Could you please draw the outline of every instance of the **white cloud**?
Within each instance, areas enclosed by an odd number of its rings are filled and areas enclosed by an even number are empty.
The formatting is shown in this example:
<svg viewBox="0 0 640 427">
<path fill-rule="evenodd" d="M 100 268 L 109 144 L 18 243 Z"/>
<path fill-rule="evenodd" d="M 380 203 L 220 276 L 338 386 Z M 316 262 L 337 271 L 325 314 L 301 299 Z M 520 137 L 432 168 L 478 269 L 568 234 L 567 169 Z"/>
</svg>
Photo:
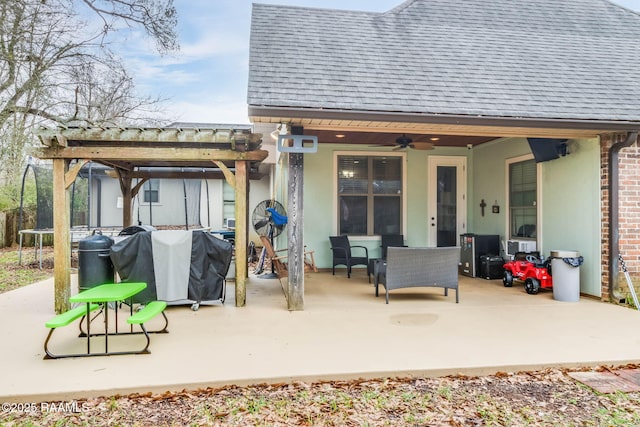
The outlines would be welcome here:
<svg viewBox="0 0 640 427">
<path fill-rule="evenodd" d="M 167 113 L 168 120 L 209 123 L 244 124 L 249 123 L 246 100 L 242 96 L 237 99 L 218 99 L 212 98 L 199 101 L 181 101 L 173 103 L 169 106 Z"/>
<path fill-rule="evenodd" d="M 182 44 L 180 55 L 186 58 L 195 58 L 199 59 L 232 53 L 240 53 L 248 51 L 248 37 L 232 37 L 219 33 L 210 33 L 192 43 L 188 43 Z"/>
</svg>

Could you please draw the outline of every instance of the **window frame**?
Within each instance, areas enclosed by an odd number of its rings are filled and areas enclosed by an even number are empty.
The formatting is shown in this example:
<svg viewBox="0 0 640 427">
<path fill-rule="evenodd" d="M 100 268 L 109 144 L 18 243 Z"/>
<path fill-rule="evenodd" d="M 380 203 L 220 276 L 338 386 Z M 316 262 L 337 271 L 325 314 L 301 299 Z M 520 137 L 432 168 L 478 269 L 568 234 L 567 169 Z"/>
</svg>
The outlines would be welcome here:
<svg viewBox="0 0 640 427">
<path fill-rule="evenodd" d="M 150 178 L 144 183 L 142 187 L 143 195 L 143 201 L 142 203 L 146 205 L 151 204 L 158 204 L 161 202 L 160 193 L 160 178 Z M 150 192 L 155 192 L 157 195 L 157 201 L 151 201 L 147 200 L 147 195 L 152 193 Z M 152 182 L 156 183 L 156 189 L 152 189 Z"/>
<path fill-rule="evenodd" d="M 339 199 L 340 195 L 338 192 L 338 172 L 339 164 L 338 159 L 340 156 L 371 157 L 389 157 L 400 158 L 401 164 L 401 182 L 402 193 L 400 197 L 400 226 L 402 234 L 407 235 L 406 229 L 407 219 L 407 156 L 405 152 L 367 151 L 333 151 L 333 168 L 332 172 L 333 176 L 332 180 L 333 192 L 332 200 L 333 204 L 332 222 L 333 235 L 339 234 Z M 381 235 L 371 234 L 358 234 L 354 235 L 348 235 L 360 240 L 379 240 Z M 367 217 L 370 218 L 370 212 Z"/>
<path fill-rule="evenodd" d="M 513 236 L 511 232 L 512 228 L 511 201 L 511 186 L 510 169 L 513 164 L 534 160 L 533 154 L 527 154 L 517 157 L 506 159 L 505 164 L 505 193 L 506 207 L 505 232 L 506 240 L 524 240 L 535 241 L 539 248 L 541 244 L 542 214 L 542 168 L 540 163 L 536 163 L 536 232 L 535 237 L 525 237 Z"/>
</svg>

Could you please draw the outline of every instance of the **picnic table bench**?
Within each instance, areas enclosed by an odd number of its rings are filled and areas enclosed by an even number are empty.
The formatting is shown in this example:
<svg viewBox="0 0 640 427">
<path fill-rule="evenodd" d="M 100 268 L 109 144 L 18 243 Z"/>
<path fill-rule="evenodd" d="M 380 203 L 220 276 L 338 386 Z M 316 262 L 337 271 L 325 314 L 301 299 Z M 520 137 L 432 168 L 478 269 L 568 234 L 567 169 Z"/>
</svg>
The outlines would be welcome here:
<svg viewBox="0 0 640 427">
<path fill-rule="evenodd" d="M 167 305 L 166 301 L 151 301 L 134 313 L 133 303 L 129 302 L 130 314 L 126 322 L 131 326 L 129 332 L 118 332 L 118 304 L 129 299 L 146 288 L 146 283 L 140 282 L 130 283 L 109 283 L 90 288 L 75 295 L 70 298 L 70 302 L 82 303 L 81 305 L 58 315 L 46 322 L 45 326 L 50 329 L 49 333 L 44 343 L 45 359 L 53 359 L 71 357 L 115 355 L 130 354 L 147 354 L 150 343 L 149 333 L 167 333 L 168 319 L 164 311 Z M 49 348 L 49 344 L 54 331 L 58 328 L 68 325 L 79 318 L 83 318 L 79 322 L 80 337 L 87 337 L 87 350 L 83 353 L 74 353 L 54 354 Z M 108 351 L 108 339 L 110 335 L 133 335 L 135 334 L 144 334 L 146 339 L 146 345 L 141 350 L 114 351 Z M 88 314 L 100 308 L 104 316 L 104 332 L 96 333 L 91 333 L 91 318 Z M 164 317 L 164 326 L 160 329 L 149 331 L 144 325 L 160 314 Z M 104 337 L 105 347 L 103 352 L 91 352 L 91 337 Z M 114 303 L 115 311 L 115 332 L 109 332 L 109 303 Z M 133 331 L 133 325 L 139 325 L 142 331 Z M 82 329 L 83 320 L 86 319 L 86 334 Z"/>
</svg>

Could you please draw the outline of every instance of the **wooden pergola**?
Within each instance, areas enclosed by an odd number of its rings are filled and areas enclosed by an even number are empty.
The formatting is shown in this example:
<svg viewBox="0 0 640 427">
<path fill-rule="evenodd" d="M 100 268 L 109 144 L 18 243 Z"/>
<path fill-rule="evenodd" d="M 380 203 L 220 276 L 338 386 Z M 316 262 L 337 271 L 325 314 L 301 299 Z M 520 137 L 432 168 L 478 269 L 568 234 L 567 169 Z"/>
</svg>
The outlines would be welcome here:
<svg viewBox="0 0 640 427">
<path fill-rule="evenodd" d="M 207 179 L 224 178 L 235 191 L 235 216 L 236 220 L 235 241 L 235 294 L 236 306 L 244 306 L 246 301 L 248 226 L 248 199 L 250 175 L 267 156 L 268 152 L 260 149 L 261 135 L 246 130 L 182 128 L 92 128 L 71 127 L 55 129 L 42 129 L 36 132 L 42 144 L 33 154 L 36 158 L 53 160 L 54 258 L 55 310 L 58 314 L 69 309 L 71 263 L 70 230 L 70 188 L 83 165 L 91 161 L 113 168 L 120 184 L 123 198 L 123 228 L 132 225 L 132 201 L 144 183 L 150 178 L 198 178 Z M 203 170 L 194 174 L 194 168 Z M 173 171 L 167 174 L 167 168 Z"/>
</svg>

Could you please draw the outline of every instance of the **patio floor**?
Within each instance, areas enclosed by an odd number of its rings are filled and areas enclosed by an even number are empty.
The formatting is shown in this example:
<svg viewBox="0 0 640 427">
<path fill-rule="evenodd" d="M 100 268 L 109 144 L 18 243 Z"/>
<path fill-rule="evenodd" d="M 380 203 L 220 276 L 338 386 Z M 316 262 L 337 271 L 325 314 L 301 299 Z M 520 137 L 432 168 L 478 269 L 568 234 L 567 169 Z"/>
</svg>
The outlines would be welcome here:
<svg viewBox="0 0 640 427">
<path fill-rule="evenodd" d="M 43 343 L 47 333 L 44 323 L 53 316 L 53 280 L 48 280 L 0 295 L 0 338 L 3 350 L 0 356 L 0 402 L 39 402 L 138 392 L 161 392 L 231 384 L 244 385 L 257 383 L 409 376 L 438 376 L 452 374 L 482 375 L 503 371 L 535 370 L 547 367 L 614 366 L 640 362 L 640 312 L 584 297 L 577 303 L 555 301 L 550 290 L 528 296 L 520 284 L 506 289 L 499 280 L 460 278 L 460 303 L 456 305 L 454 293 L 445 298 L 441 289 L 413 289 L 392 291 L 389 305 L 385 305 L 384 294 L 375 299 L 373 288 L 362 271 L 356 271 L 349 280 L 342 270 L 335 276 L 325 272 L 306 274 L 305 311 L 288 312 L 280 283 L 274 279 L 248 278 L 246 307 L 235 308 L 233 281 L 228 286 L 225 305 L 202 305 L 198 311 L 192 311 L 189 306 L 172 306 L 167 309 L 170 334 L 153 335 L 149 355 L 139 355 L 43 360 Z M 55 346 L 79 344 L 76 325 L 70 325 L 54 333 Z"/>
</svg>

